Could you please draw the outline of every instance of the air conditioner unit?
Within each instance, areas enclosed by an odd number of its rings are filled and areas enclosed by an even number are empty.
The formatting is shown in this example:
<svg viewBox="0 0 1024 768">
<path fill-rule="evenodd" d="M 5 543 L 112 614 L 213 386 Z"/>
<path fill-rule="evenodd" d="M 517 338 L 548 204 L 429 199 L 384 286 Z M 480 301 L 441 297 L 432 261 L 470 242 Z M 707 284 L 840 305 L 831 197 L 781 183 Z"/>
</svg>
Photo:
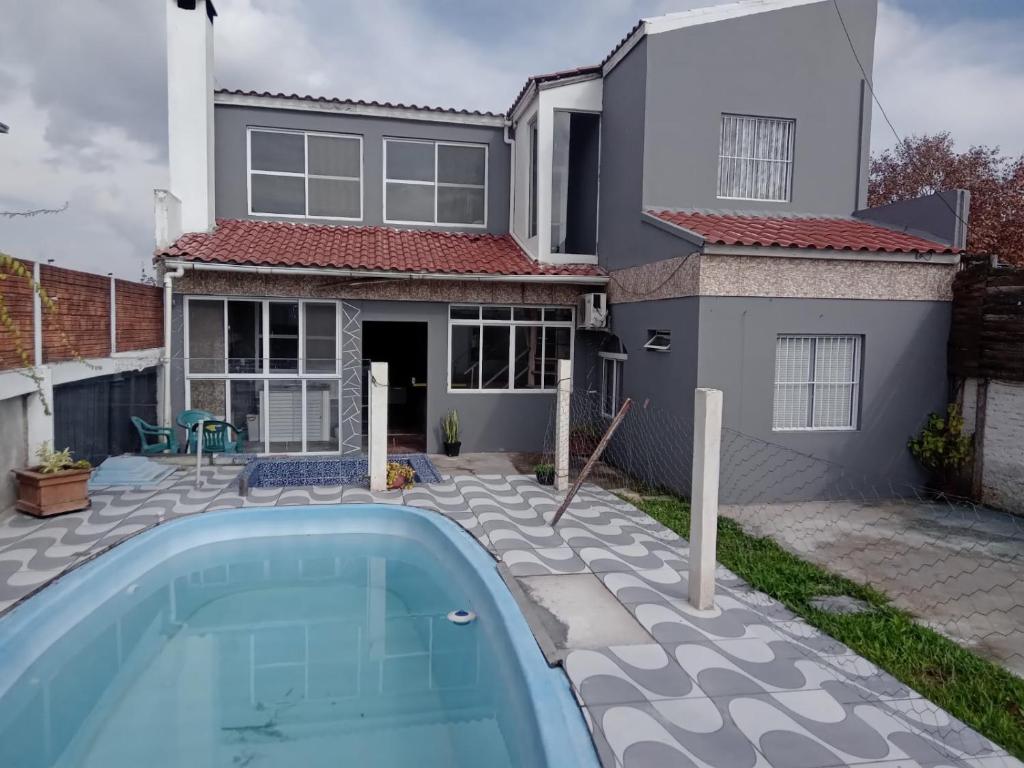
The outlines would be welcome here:
<svg viewBox="0 0 1024 768">
<path fill-rule="evenodd" d="M 608 327 L 607 293 L 589 293 L 581 295 L 578 299 L 576 318 L 578 328 L 587 329 L 602 329 Z"/>
</svg>

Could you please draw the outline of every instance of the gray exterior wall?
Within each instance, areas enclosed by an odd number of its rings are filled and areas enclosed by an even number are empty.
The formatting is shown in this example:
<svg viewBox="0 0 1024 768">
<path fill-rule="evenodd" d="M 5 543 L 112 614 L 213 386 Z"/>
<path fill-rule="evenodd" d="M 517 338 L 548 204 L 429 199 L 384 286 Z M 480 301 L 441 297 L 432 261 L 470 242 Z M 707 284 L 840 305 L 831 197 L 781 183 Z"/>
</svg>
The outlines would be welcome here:
<svg viewBox="0 0 1024 768">
<path fill-rule="evenodd" d="M 734 209 L 847 215 L 863 205 L 862 189 L 867 173 L 866 137 L 870 134 L 870 110 L 863 110 L 862 78 L 831 1 L 746 16 L 648 36 L 646 48 L 646 95 L 627 98 L 605 88 L 605 117 L 619 110 L 633 111 L 642 98 L 645 116 L 643 154 L 643 203 L 644 207 Z M 792 202 L 785 203 L 717 199 L 717 176 L 721 113 L 791 118 L 796 121 Z M 858 54 L 870 76 L 873 57 L 876 7 L 874 0 L 838 0 Z"/>
<path fill-rule="evenodd" d="M 700 348 L 697 386 L 721 389 L 724 395 L 723 426 L 740 434 L 723 437 L 723 455 L 730 455 L 730 439 L 734 464 L 752 467 L 749 477 L 740 472 L 723 479 L 723 499 L 746 500 L 746 494 L 758 492 L 760 500 L 785 500 L 882 487 L 886 483 L 922 484 L 925 477 L 905 446 L 909 437 L 917 433 L 931 411 L 942 411 L 949 398 L 945 350 L 952 311 L 948 302 L 736 298 L 702 298 L 700 302 Z M 783 334 L 854 334 L 863 335 L 859 427 L 854 431 L 772 431 L 776 337 Z"/>
<path fill-rule="evenodd" d="M 362 321 L 419 321 L 428 323 L 427 452 L 439 453 L 442 447 L 440 418 L 452 408 L 459 411 L 463 452 L 540 451 L 553 413 L 555 393 L 503 393 L 447 392 L 448 338 L 448 304 L 439 302 L 366 301 L 352 303 L 360 305 Z"/>
<path fill-rule="evenodd" d="M 508 232 L 510 150 L 504 142 L 502 128 L 425 121 L 376 118 L 353 115 L 246 107 L 218 104 L 215 108 L 215 172 L 216 186 L 215 207 L 216 217 L 241 219 L 252 218 L 283 221 L 302 221 L 310 223 L 375 226 L 383 224 L 383 137 L 389 137 L 468 142 L 488 145 L 487 210 L 487 232 L 498 234 Z M 363 220 L 359 222 L 248 215 L 247 182 L 247 131 L 249 127 L 279 128 L 355 134 L 363 136 Z M 441 227 L 404 225 L 404 229 L 443 229 L 447 231 L 460 231 L 459 227 Z M 464 231 L 481 232 L 480 228 L 468 227 Z"/>
<path fill-rule="evenodd" d="M 4 439 L 0 441 L 0 510 L 4 510 L 13 505 L 16 499 L 16 482 L 10 470 L 23 468 L 28 466 L 30 459 L 27 448 L 27 422 L 25 413 L 27 397 L 23 395 L 0 400 L 0 422 L 3 426 Z"/>
<path fill-rule="evenodd" d="M 452 408 L 459 411 L 464 452 L 518 451 L 539 453 L 544 447 L 546 433 L 553 422 L 554 392 L 532 393 L 500 393 L 447 392 L 448 338 L 448 304 L 444 302 L 384 301 L 353 300 L 344 302 L 357 310 L 359 324 L 368 321 L 424 322 L 428 324 L 427 452 L 441 453 L 440 418 Z M 172 406 L 175 416 L 184 409 L 184 388 L 182 335 L 183 296 L 175 294 L 171 318 L 175 329 L 172 342 Z M 358 381 L 343 387 L 342 397 L 354 393 L 358 403 L 360 390 Z"/>
<path fill-rule="evenodd" d="M 690 297 L 614 305 L 611 326 L 629 354 L 623 370 L 623 395 L 634 399 L 636 408 L 648 402 L 654 416 L 631 416 L 632 430 L 624 423 L 611 451 L 611 459 L 643 480 L 654 465 L 658 476 L 679 492 L 689 492 L 694 387 L 710 387 L 724 391 L 721 497 L 723 503 L 762 502 L 828 498 L 850 493 L 887 491 L 892 483 L 922 485 L 926 478 L 905 448 L 908 437 L 917 433 L 930 412 L 943 410 L 948 400 L 946 351 L 951 305 L 942 302 Z M 784 333 L 805 334 L 863 334 L 862 372 L 858 430 L 852 431 L 772 432 L 776 337 Z M 666 354 L 642 350 L 649 328 L 672 330 L 672 350 Z M 678 456 L 678 472 L 673 476 L 657 465 L 667 466 L 665 451 Z M 596 392 L 590 394 L 596 403 L 576 413 L 598 413 Z M 596 349 L 587 364 L 597 366 Z"/>
</svg>

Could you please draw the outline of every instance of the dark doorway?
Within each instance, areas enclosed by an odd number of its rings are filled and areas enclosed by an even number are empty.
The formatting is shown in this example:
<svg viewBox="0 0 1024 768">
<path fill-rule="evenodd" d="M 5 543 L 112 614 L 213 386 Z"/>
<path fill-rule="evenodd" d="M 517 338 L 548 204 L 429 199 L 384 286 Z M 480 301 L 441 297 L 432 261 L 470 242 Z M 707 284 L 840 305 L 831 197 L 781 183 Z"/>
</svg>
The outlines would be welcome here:
<svg viewBox="0 0 1024 768">
<path fill-rule="evenodd" d="M 427 385 L 427 364 L 428 326 L 426 322 L 365 321 L 362 326 L 362 342 L 364 365 L 368 370 L 369 362 L 387 362 L 389 371 L 388 450 L 395 453 L 424 452 L 426 447 Z M 369 410 L 366 406 L 368 386 L 364 385 L 363 434 L 367 436 L 366 419 Z"/>
</svg>

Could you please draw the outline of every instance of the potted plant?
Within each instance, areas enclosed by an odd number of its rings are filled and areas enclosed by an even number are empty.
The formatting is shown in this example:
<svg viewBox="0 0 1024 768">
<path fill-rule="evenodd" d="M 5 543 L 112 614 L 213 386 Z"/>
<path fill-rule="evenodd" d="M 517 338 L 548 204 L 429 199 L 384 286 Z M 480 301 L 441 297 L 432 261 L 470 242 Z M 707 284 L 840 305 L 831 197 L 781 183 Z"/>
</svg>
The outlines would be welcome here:
<svg viewBox="0 0 1024 768">
<path fill-rule="evenodd" d="M 409 465 L 398 462 L 388 462 L 386 470 L 387 489 L 393 490 L 408 489 L 414 486 L 415 470 Z"/>
<path fill-rule="evenodd" d="M 948 405 L 945 419 L 938 413 L 930 414 L 924 427 L 918 436 L 908 441 L 908 448 L 916 460 L 931 474 L 933 487 L 941 494 L 964 495 L 962 486 L 961 471 L 971 455 L 972 442 L 970 437 L 963 434 L 963 418 L 956 403 Z"/>
<path fill-rule="evenodd" d="M 540 463 L 535 465 L 534 470 L 538 484 L 543 485 L 550 486 L 554 484 L 555 476 L 555 468 L 553 464 L 549 463 Z"/>
<path fill-rule="evenodd" d="M 18 482 L 16 508 L 38 517 L 45 517 L 85 509 L 90 505 L 87 486 L 91 473 L 91 464 L 86 460 L 74 461 L 68 448 L 61 451 L 55 451 L 45 442 L 37 452 L 38 465 L 30 469 L 12 470 Z"/>
<path fill-rule="evenodd" d="M 459 456 L 461 447 L 459 418 L 457 410 L 450 410 L 441 420 L 441 425 L 443 436 L 444 451 L 446 456 L 451 457 L 455 457 Z"/>
</svg>

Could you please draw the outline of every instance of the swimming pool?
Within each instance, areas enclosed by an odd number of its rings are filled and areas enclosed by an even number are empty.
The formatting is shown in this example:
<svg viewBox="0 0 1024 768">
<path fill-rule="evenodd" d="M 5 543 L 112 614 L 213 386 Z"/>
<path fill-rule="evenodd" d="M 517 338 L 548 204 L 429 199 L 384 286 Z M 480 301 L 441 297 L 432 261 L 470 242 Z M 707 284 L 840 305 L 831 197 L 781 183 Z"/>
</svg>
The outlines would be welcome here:
<svg viewBox="0 0 1024 768">
<path fill-rule="evenodd" d="M 454 523 L 434 514 L 395 505 L 343 505 L 224 511 L 171 522 L 134 538 L 70 573 L 0 620 L 0 766 L 73 766 L 115 768 L 309 766 L 489 766 L 597 766 L 592 744 L 563 672 L 547 666 L 524 619 L 488 554 Z M 447 620 L 449 611 L 471 609 L 479 618 L 465 626 Z"/>
</svg>

